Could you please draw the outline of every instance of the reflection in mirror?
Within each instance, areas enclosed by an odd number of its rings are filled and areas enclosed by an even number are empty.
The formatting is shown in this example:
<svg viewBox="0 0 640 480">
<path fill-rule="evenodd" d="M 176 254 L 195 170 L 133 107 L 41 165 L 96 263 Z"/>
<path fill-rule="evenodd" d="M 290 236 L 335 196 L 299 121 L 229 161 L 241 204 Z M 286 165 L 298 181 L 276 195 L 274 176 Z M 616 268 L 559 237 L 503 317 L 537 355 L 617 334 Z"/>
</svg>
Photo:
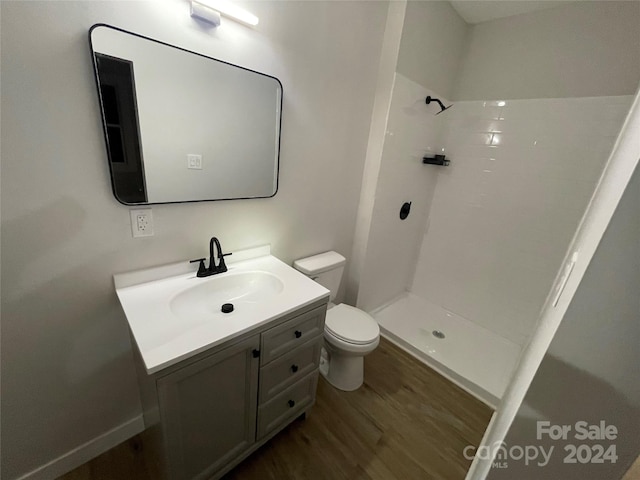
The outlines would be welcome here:
<svg viewBox="0 0 640 480">
<path fill-rule="evenodd" d="M 114 195 L 123 204 L 163 203 L 244 198 L 263 198 L 275 195 L 278 183 L 279 146 L 282 97 L 282 86 L 276 78 L 194 53 L 106 25 L 96 25 L 90 30 L 90 34 Z"/>
</svg>

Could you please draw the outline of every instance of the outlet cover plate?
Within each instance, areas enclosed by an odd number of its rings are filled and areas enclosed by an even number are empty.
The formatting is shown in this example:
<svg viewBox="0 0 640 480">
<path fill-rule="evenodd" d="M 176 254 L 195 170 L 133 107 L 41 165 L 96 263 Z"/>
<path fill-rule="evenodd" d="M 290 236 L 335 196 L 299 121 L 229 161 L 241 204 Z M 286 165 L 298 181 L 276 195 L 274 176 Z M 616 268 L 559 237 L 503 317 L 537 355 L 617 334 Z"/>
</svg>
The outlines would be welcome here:
<svg viewBox="0 0 640 480">
<path fill-rule="evenodd" d="M 201 170 L 202 168 L 202 156 L 198 154 L 188 154 L 187 157 L 187 168 L 190 169 L 196 169 Z"/>
<path fill-rule="evenodd" d="M 132 234 L 134 238 L 141 237 L 154 236 L 153 220 L 152 211 L 149 207 L 148 209 L 140 209 L 130 210 Z"/>
</svg>

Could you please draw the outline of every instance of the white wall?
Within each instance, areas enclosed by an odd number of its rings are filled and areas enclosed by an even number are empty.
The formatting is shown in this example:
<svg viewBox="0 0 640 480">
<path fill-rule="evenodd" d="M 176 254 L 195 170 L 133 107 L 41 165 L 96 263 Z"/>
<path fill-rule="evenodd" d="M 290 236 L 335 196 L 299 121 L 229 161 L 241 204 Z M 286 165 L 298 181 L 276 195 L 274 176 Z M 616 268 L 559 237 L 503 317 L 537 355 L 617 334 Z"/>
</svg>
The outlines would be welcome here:
<svg viewBox="0 0 640 480">
<path fill-rule="evenodd" d="M 389 2 L 383 41 L 378 69 L 377 83 L 373 109 L 371 118 L 367 148 L 353 241 L 350 268 L 346 270 L 346 301 L 356 305 L 360 286 L 360 281 L 365 263 L 375 200 L 376 189 L 380 171 L 382 156 L 395 75 L 395 69 L 397 62 L 400 46 L 406 7 L 406 0 Z"/>
<path fill-rule="evenodd" d="M 526 467 L 521 462 L 510 461 L 506 470 L 492 469 L 489 479 L 537 477 L 571 479 L 598 478 L 616 479 L 621 477 L 640 452 L 638 433 L 640 426 L 640 380 L 638 376 L 640 328 L 640 300 L 637 293 L 640 283 L 640 218 L 637 213 L 640 202 L 640 170 L 636 169 L 632 178 L 538 370 L 505 440 L 508 445 L 543 445 L 547 451 L 553 445 L 555 449 L 550 464 L 544 468 Z M 597 424 L 602 420 L 618 429 L 618 439 L 586 442 L 574 439 L 575 429 L 570 432 L 567 441 L 536 440 L 536 422 L 541 420 L 574 426 L 577 420 Z M 564 446 L 570 443 L 577 445 L 598 443 L 604 446 L 615 445 L 619 458 L 615 463 L 591 464 L 564 464 Z"/>
<path fill-rule="evenodd" d="M 360 281 L 358 306 L 366 311 L 370 311 L 394 298 L 409 288 L 415 268 L 421 240 L 436 184 L 438 167 L 422 164 L 422 157 L 439 151 L 443 116 L 434 116 L 434 111 L 424 103 L 424 99 L 433 92 L 401 75 L 396 73 L 376 192 L 365 262 Z M 410 215 L 404 220 L 399 219 L 399 211 L 404 202 L 412 202 Z"/>
<path fill-rule="evenodd" d="M 606 95 L 629 95 L 634 93 L 640 77 L 640 57 L 639 50 L 640 1 L 576 1 L 564 6 L 476 24 L 470 29 L 465 57 L 462 63 L 453 97 L 454 100 L 483 100 L 582 97 Z"/>
<path fill-rule="evenodd" d="M 189 17 L 187 1 L 153 2 L 2 2 L 2 275 L 2 477 L 11 480 L 54 459 L 141 414 L 126 322 L 114 294 L 111 274 L 204 255 L 209 237 L 217 235 L 227 251 L 271 242 L 274 254 L 286 261 L 333 248 L 347 256 L 350 251 L 387 5 L 379 2 L 257 2 L 246 5 L 262 19 L 255 31 L 226 20 L 219 30 L 206 30 Z M 273 199 L 154 206 L 155 237 L 132 239 L 128 211 L 112 197 L 87 35 L 90 25 L 105 22 L 279 77 L 284 85 L 280 191 Z"/>
<path fill-rule="evenodd" d="M 560 264 L 592 194 L 632 100 L 632 96 L 562 99 L 510 100 L 502 108 L 495 102 L 458 102 L 446 112 L 448 132 L 444 144 L 453 163 L 441 170 L 431 208 L 428 228 L 424 235 L 411 291 L 519 344 L 523 344 L 531 333 Z"/>
<path fill-rule="evenodd" d="M 422 157 L 441 148 L 441 131 L 446 117 L 434 115 L 439 110 L 436 105 L 425 105 L 426 95 L 434 95 L 446 101 L 446 92 L 450 91 L 455 79 L 455 70 L 461 56 L 467 26 L 447 2 L 427 2 L 413 1 L 407 2 L 392 94 L 382 150 L 378 155 L 379 167 L 374 202 L 360 202 L 359 215 L 369 214 L 370 220 L 367 241 L 362 248 L 364 257 L 360 271 L 357 305 L 365 310 L 370 311 L 390 300 L 408 288 L 411 283 L 424 227 L 427 219 L 439 167 L 422 165 Z M 412 202 L 411 215 L 404 221 L 399 220 L 399 210 L 404 202 Z"/>
</svg>

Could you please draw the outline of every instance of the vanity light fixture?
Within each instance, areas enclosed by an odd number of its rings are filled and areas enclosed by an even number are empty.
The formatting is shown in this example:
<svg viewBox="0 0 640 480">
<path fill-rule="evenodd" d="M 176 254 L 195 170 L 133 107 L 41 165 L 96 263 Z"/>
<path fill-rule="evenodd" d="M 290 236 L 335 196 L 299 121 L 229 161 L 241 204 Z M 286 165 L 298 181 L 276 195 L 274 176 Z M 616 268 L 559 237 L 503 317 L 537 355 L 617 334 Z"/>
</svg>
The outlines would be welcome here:
<svg viewBox="0 0 640 480">
<path fill-rule="evenodd" d="M 220 15 L 227 17 L 250 26 L 256 26 L 259 21 L 258 17 L 228 0 L 191 0 L 191 16 L 199 18 L 216 26 L 220 26 Z"/>
<path fill-rule="evenodd" d="M 221 17 L 219 12 L 197 2 L 191 0 L 191 9 L 190 13 L 191 17 L 196 18 L 211 24 L 215 27 L 219 26 L 221 22 Z"/>
</svg>

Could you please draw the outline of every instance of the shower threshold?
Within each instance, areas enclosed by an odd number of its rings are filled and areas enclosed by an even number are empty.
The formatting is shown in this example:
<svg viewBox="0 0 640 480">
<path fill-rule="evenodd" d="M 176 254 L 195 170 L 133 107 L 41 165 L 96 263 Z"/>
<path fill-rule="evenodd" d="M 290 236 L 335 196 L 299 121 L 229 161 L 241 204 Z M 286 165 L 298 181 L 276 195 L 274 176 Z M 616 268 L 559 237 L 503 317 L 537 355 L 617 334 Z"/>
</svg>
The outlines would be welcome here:
<svg viewBox="0 0 640 480">
<path fill-rule="evenodd" d="M 491 407 L 496 407 L 504 393 L 521 352 L 521 346 L 445 309 L 411 293 L 405 293 L 392 302 L 370 313 L 379 323 L 382 335 Z"/>
</svg>

